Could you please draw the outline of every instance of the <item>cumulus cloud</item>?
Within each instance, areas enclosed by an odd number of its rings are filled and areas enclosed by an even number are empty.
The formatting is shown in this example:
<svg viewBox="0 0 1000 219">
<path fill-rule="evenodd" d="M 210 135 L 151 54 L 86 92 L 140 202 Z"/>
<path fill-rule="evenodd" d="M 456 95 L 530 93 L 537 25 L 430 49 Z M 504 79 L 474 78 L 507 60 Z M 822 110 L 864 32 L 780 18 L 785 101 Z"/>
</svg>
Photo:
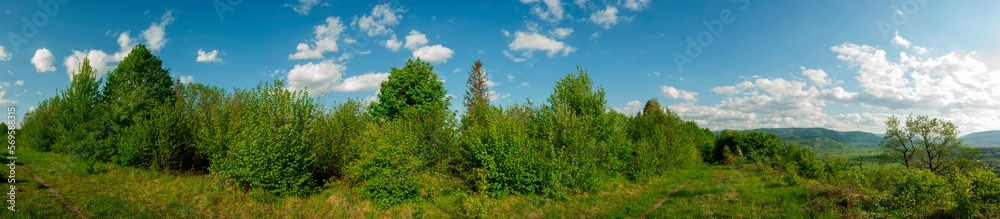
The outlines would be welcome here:
<svg viewBox="0 0 1000 219">
<path fill-rule="evenodd" d="M 11 59 L 12 55 L 12 53 L 6 51 L 6 50 L 1 44 L 0 47 L 0 61 L 7 61 Z"/>
<path fill-rule="evenodd" d="M 24 85 L 24 81 L 22 80 L 19 80 L 15 81 L 14 85 L 17 86 L 22 86 Z"/>
<path fill-rule="evenodd" d="M 360 17 L 354 17 L 351 26 L 356 26 L 366 33 L 370 36 L 379 36 L 392 35 L 393 33 L 391 28 L 399 24 L 402 18 L 403 9 L 394 8 L 388 3 L 377 5 L 372 9 L 372 12 L 368 15 L 363 15 Z"/>
<path fill-rule="evenodd" d="M 633 100 L 628 102 L 627 102 L 625 106 L 619 107 L 613 107 L 614 110 L 620 113 L 627 115 L 634 115 L 641 111 L 643 108 L 643 103 L 637 100 Z"/>
<path fill-rule="evenodd" d="M 995 110 L 1000 107 L 1000 72 L 987 70 L 986 65 L 973 54 L 962 54 L 954 52 L 939 56 L 912 55 L 902 51 L 898 56 L 890 57 L 885 51 L 872 46 L 846 43 L 831 48 L 839 60 L 845 62 L 847 71 L 854 71 L 853 79 L 861 91 L 852 91 L 838 85 L 845 82 L 830 79 L 826 70 L 801 67 L 802 77 L 776 78 L 748 77 L 743 81 L 732 85 L 715 87 L 710 90 L 726 96 L 724 100 L 712 105 L 699 105 L 689 102 L 667 106 L 673 111 L 710 129 L 745 129 L 779 127 L 818 127 L 851 131 L 856 130 L 880 133 L 884 131 L 884 120 L 891 115 L 922 114 L 946 119 L 955 123 L 963 133 L 1000 129 L 1000 112 Z M 867 109 L 877 109 L 878 113 L 831 113 L 827 107 L 833 104 L 851 105 Z M 663 90 L 666 96 L 683 98 L 683 92 L 674 92 L 668 88 Z"/>
<path fill-rule="evenodd" d="M 53 65 L 55 57 L 48 48 L 43 48 L 36 50 L 31 62 L 34 66 L 37 72 L 49 72 L 57 70 Z"/>
<path fill-rule="evenodd" d="M 289 59 L 295 60 L 304 59 L 319 59 L 324 58 L 323 52 L 335 52 L 339 50 L 337 42 L 345 28 L 339 17 L 335 17 L 331 16 L 326 18 L 324 24 L 316 25 L 314 28 L 314 38 L 310 40 L 312 44 L 306 43 L 299 43 L 296 47 L 296 53 L 289 55 Z"/>
<path fill-rule="evenodd" d="M 159 23 L 155 22 L 151 23 L 149 28 L 143 31 L 142 30 L 142 35 L 146 41 L 148 48 L 152 51 L 158 51 L 163 48 L 168 41 L 165 37 L 166 33 L 165 30 L 166 26 L 171 24 L 174 20 L 173 14 L 173 10 L 167 10 L 162 16 Z"/>
<path fill-rule="evenodd" d="M 594 23 L 599 25 L 605 29 L 611 29 L 609 28 L 619 22 L 618 11 L 616 7 L 608 5 L 606 9 L 597 11 L 591 14 L 590 19 Z"/>
<path fill-rule="evenodd" d="M 549 32 L 549 34 L 553 37 L 557 39 L 564 39 L 570 35 L 574 32 L 574 28 L 556 28 L 556 29 Z"/>
<path fill-rule="evenodd" d="M 643 10 L 648 7 L 650 0 L 625 0 L 624 4 L 623 5 L 625 8 L 637 11 L 639 11 Z"/>
<path fill-rule="evenodd" d="M 408 36 L 405 37 L 405 42 L 404 47 L 410 50 L 416 50 L 417 48 L 425 46 L 428 42 L 427 36 L 423 34 L 418 31 L 412 29 Z"/>
<path fill-rule="evenodd" d="M 665 86 L 661 86 L 661 91 L 663 96 L 668 97 L 672 99 L 681 99 L 692 102 L 696 102 L 698 93 L 682 90 L 677 89 L 673 87 L 663 85 Z"/>
<path fill-rule="evenodd" d="M 397 39 L 395 35 L 393 35 L 391 39 L 385 41 L 384 46 L 394 52 L 398 51 L 402 45 L 400 41 Z"/>
<path fill-rule="evenodd" d="M 420 59 L 434 64 L 446 62 L 453 55 L 454 51 L 448 48 L 441 45 L 433 45 L 431 46 L 424 46 L 417 49 L 413 51 L 413 57 L 420 58 Z"/>
<path fill-rule="evenodd" d="M 101 50 L 89 50 L 85 52 L 76 50 L 74 50 L 71 55 L 65 58 L 64 61 L 69 78 L 72 78 L 80 68 L 80 65 L 85 58 L 90 60 L 90 65 L 96 72 L 98 79 L 111 70 L 115 67 L 110 65 L 111 62 L 119 62 L 122 60 L 115 60 L 115 57 L 109 55 Z"/>
<path fill-rule="evenodd" d="M 504 52 L 507 57 L 510 58 L 516 62 L 525 61 L 531 58 L 535 51 L 545 51 L 548 57 L 552 57 L 560 53 L 564 56 L 566 56 L 570 53 L 575 51 L 576 49 L 564 43 L 535 32 L 524 32 L 518 31 L 514 34 L 514 38 L 510 44 L 508 44 L 508 50 Z M 516 55 L 511 52 L 520 52 L 520 56 Z"/>
<path fill-rule="evenodd" d="M 291 3 L 283 5 L 285 7 L 290 7 L 296 12 L 303 15 L 307 15 L 312 8 L 316 6 L 328 6 L 331 4 L 324 2 L 320 0 L 297 0 L 297 2 L 295 3 Z"/>
<path fill-rule="evenodd" d="M 521 0 L 522 4 L 527 4 L 532 6 L 531 13 L 536 15 L 542 20 L 550 22 L 558 22 L 564 18 L 564 11 L 560 0 Z"/>
<path fill-rule="evenodd" d="M 207 52 L 201 49 L 200 48 L 197 52 L 197 56 L 196 61 L 199 62 L 204 62 L 217 63 L 222 62 L 222 61 L 221 57 L 218 57 L 218 52 L 217 50 L 213 50 L 209 52 Z"/>
<path fill-rule="evenodd" d="M 827 74 L 825 71 L 821 70 L 812 69 L 808 69 L 804 67 L 800 67 L 804 76 L 811 80 L 814 84 L 822 86 L 830 83 L 827 79 Z"/>
<path fill-rule="evenodd" d="M 911 42 L 907 40 L 900 36 L 898 32 L 896 32 L 894 37 L 892 39 L 892 43 L 896 45 L 902 46 L 906 48 L 908 48 L 911 46 Z"/>
<path fill-rule="evenodd" d="M 311 62 L 304 64 L 296 65 L 293 69 L 288 72 L 287 79 L 289 83 L 288 88 L 291 90 L 305 90 L 312 94 L 322 93 L 331 91 L 338 92 L 353 92 L 363 90 L 377 90 L 383 81 L 388 80 L 389 73 L 370 73 L 354 76 L 341 80 L 346 66 L 336 63 L 332 60 L 326 60 L 318 63 Z"/>
</svg>

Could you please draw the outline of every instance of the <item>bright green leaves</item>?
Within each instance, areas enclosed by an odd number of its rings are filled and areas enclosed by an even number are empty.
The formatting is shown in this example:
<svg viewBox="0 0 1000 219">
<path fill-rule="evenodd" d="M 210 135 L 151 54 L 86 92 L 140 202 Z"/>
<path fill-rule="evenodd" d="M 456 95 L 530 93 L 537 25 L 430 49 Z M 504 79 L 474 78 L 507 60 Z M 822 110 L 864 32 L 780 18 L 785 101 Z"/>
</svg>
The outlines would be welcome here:
<svg viewBox="0 0 1000 219">
<path fill-rule="evenodd" d="M 309 142 L 306 134 L 309 128 L 310 121 L 318 115 L 317 105 L 303 92 L 292 92 L 285 89 L 281 81 L 276 81 L 271 84 L 264 83 L 249 91 L 237 91 L 236 95 L 246 99 L 247 116 L 240 119 L 241 131 L 237 133 L 228 153 L 217 162 L 212 163 L 211 170 L 220 175 L 251 186 L 279 194 L 306 195 L 313 186 L 311 166 L 315 158 L 306 150 Z"/>
<path fill-rule="evenodd" d="M 422 109 L 436 107 L 447 107 L 449 100 L 445 98 L 446 92 L 442 82 L 438 80 L 438 75 L 433 71 L 433 67 L 428 63 L 418 59 L 415 61 L 409 59 L 403 68 L 392 68 L 388 80 L 382 82 L 378 96 L 379 101 L 370 105 L 369 108 L 371 112 L 376 118 L 391 119 L 398 117 L 407 109 Z"/>
</svg>

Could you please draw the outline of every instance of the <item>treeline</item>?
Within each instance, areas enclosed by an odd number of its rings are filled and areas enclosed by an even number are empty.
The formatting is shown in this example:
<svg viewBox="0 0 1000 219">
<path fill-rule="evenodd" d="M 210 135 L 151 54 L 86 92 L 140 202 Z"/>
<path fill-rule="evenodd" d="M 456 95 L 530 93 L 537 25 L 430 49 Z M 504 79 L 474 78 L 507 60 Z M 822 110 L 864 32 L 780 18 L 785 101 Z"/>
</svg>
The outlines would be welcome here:
<svg viewBox="0 0 1000 219">
<path fill-rule="evenodd" d="M 707 164 L 763 167 L 784 174 L 794 181 L 799 178 L 851 182 L 853 187 L 893 194 L 925 185 L 905 183 L 882 187 L 865 183 L 878 181 L 853 169 L 842 159 L 818 159 L 811 150 L 780 140 L 777 135 L 758 132 L 723 131 L 717 136 L 661 106 L 655 98 L 648 101 L 641 112 L 628 116 L 608 108 L 603 87 L 595 87 L 587 71 L 579 67 L 559 80 L 548 99 L 538 106 L 530 102 L 503 107 L 489 104 L 488 77 L 477 60 L 471 68 L 463 103 L 465 114 L 458 115 L 448 107 L 450 99 L 429 62 L 409 59 L 402 68 L 392 67 L 389 78 L 381 84 L 377 102 L 350 100 L 327 108 L 303 91 L 289 91 L 280 79 L 248 89 L 227 90 L 198 83 L 185 84 L 171 78 L 159 59 L 140 44 L 105 78 L 99 79 L 85 59 L 69 87 L 56 96 L 41 102 L 25 119 L 19 142 L 37 150 L 69 154 L 83 159 L 157 170 L 215 174 L 249 191 L 254 198 L 275 195 L 309 195 L 331 182 L 348 184 L 362 196 L 384 208 L 407 200 L 431 198 L 449 188 L 497 197 L 526 194 L 556 199 L 594 189 L 602 182 L 618 177 L 636 181 L 663 176 L 669 170 Z M 980 203 L 963 212 L 985 212 L 999 200 L 983 189 L 1000 188 L 996 176 L 964 175 L 974 187 L 949 187 L 951 194 L 967 194 L 962 203 Z M 910 205 L 887 205 L 872 201 L 870 205 L 855 208 L 879 212 L 899 210 Z M 947 205 L 946 211 L 958 211 L 956 205 Z M 887 201 L 898 197 L 885 195 Z"/>
<path fill-rule="evenodd" d="M 638 180 L 660 175 L 671 169 L 689 167 L 709 159 L 715 141 L 711 132 L 662 108 L 655 99 L 649 101 L 644 112 L 629 116 L 610 110 L 606 103 L 603 88 L 595 88 L 587 72 L 580 68 L 561 79 L 546 102 L 540 105 L 520 104 L 506 107 L 490 105 L 486 81 L 488 77 L 477 60 L 470 72 L 469 89 L 465 96 L 466 114 L 459 115 L 447 108 L 451 100 L 430 63 L 412 59 L 400 68 L 392 68 L 389 78 L 381 86 L 377 102 L 368 103 L 353 99 L 327 108 L 303 91 L 289 91 L 280 79 L 254 88 L 228 90 L 197 83 L 184 84 L 171 78 L 159 59 L 139 44 L 104 80 L 97 78 L 87 59 L 73 77 L 71 85 L 56 96 L 41 102 L 35 110 L 27 114 L 21 134 L 23 143 L 33 149 L 74 155 L 82 159 L 166 171 L 205 172 L 221 176 L 255 193 L 285 195 L 307 195 L 329 181 L 343 181 L 355 186 L 360 194 L 383 207 L 427 195 L 427 189 L 442 185 L 458 186 L 494 196 L 534 194 L 555 198 L 595 188 L 603 178 L 616 177 Z"/>
</svg>

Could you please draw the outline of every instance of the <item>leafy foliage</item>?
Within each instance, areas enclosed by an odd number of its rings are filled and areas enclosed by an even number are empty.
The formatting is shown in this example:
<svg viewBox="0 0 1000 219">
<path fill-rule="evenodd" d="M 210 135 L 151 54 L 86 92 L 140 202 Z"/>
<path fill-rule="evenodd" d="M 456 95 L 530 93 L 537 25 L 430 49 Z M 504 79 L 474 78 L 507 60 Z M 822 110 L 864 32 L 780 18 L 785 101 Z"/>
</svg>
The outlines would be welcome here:
<svg viewBox="0 0 1000 219">
<path fill-rule="evenodd" d="M 898 161 L 907 167 L 916 166 L 928 169 L 935 173 L 941 173 L 955 163 L 952 155 L 956 153 L 962 148 L 967 148 L 958 136 L 957 127 L 952 122 L 926 116 L 919 116 L 915 117 L 911 115 L 906 118 L 905 125 L 901 127 L 898 117 L 892 116 L 886 121 L 887 129 L 885 136 L 880 146 L 885 149 L 888 156 Z"/>
<path fill-rule="evenodd" d="M 369 124 L 361 134 L 357 143 L 358 159 L 350 163 L 347 169 L 347 178 L 360 184 L 359 192 L 362 196 L 373 200 L 379 207 L 384 208 L 416 197 L 420 188 L 415 177 L 423 170 L 424 162 L 416 153 L 419 149 L 419 137 L 413 130 L 412 124 L 404 120 L 395 120 L 378 124 Z"/>
<path fill-rule="evenodd" d="M 375 118 L 392 119 L 401 116 L 403 111 L 410 108 L 442 107 L 446 108 L 449 100 L 445 98 L 446 92 L 442 82 L 438 80 L 438 75 L 433 71 L 433 67 L 428 62 L 422 61 L 419 58 L 415 61 L 409 59 L 403 68 L 392 68 L 388 80 L 382 82 L 378 96 L 379 101 L 370 105 L 369 108 Z"/>
<path fill-rule="evenodd" d="M 277 194 L 305 195 L 309 192 L 313 183 L 310 168 L 315 160 L 311 153 L 307 153 L 307 134 L 309 122 L 317 116 L 316 104 L 303 92 L 291 92 L 285 89 L 281 80 L 270 84 L 263 83 L 249 91 L 237 91 L 235 95 L 241 99 L 245 98 L 246 116 L 239 121 L 241 128 L 224 156 L 217 162 L 212 163 L 211 170 L 220 175 L 255 188 L 262 188 Z"/>
</svg>

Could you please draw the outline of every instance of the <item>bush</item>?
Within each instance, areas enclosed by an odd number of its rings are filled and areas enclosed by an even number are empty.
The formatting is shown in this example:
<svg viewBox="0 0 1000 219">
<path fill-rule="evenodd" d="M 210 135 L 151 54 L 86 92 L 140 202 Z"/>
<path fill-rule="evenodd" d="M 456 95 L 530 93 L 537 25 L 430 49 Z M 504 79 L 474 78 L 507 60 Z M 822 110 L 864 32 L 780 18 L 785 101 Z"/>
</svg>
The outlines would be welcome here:
<svg viewBox="0 0 1000 219">
<path fill-rule="evenodd" d="M 629 128 L 629 132 L 632 138 L 636 142 L 628 173 L 630 178 L 636 179 L 660 175 L 671 169 L 693 166 L 701 161 L 701 157 L 698 147 L 699 141 L 696 127 L 689 126 L 677 115 L 661 107 L 656 99 L 651 99 L 645 106 L 643 111 L 632 119 Z"/>
<path fill-rule="evenodd" d="M 303 92 L 291 92 L 285 89 L 281 81 L 277 80 L 272 84 L 262 84 L 250 91 L 237 91 L 237 95 L 249 98 L 245 106 L 247 110 L 246 117 L 240 119 L 240 129 L 234 139 L 234 143 L 220 160 L 212 163 L 211 170 L 220 175 L 231 179 L 241 184 L 264 189 L 279 195 L 303 195 L 309 192 L 313 183 L 310 169 L 314 158 L 307 150 L 306 134 L 309 122 L 316 117 L 316 104 Z"/>
<path fill-rule="evenodd" d="M 381 209 L 416 197 L 420 188 L 416 178 L 425 163 L 417 156 L 419 137 L 411 131 L 411 125 L 404 120 L 397 120 L 377 124 L 369 124 L 358 138 L 357 146 L 358 154 L 358 159 L 350 163 L 347 169 L 347 178 L 359 184 L 359 192 L 361 196 L 373 200 Z"/>
<path fill-rule="evenodd" d="M 957 205 L 954 212 L 956 217 L 969 218 L 1000 218 L 1000 178 L 995 174 L 985 169 L 977 169 L 961 174 L 956 174 L 953 180 L 955 187 L 957 201 Z"/>
<path fill-rule="evenodd" d="M 370 118 L 366 111 L 362 102 L 354 100 L 349 100 L 348 102 L 336 106 L 328 113 L 326 113 L 311 122 L 311 126 L 315 130 L 310 132 L 312 144 L 309 144 L 309 151 L 317 156 L 311 171 L 317 179 L 322 180 L 343 177 L 344 171 L 349 163 L 357 158 L 358 154 L 355 143 L 368 126 Z"/>
<path fill-rule="evenodd" d="M 540 176 L 540 166 L 542 162 L 526 127 L 532 116 L 528 108 L 517 106 L 505 110 L 493 107 L 484 110 L 481 115 L 489 124 L 485 127 L 476 127 L 468 129 L 463 135 L 463 143 L 470 167 L 465 179 L 479 191 L 484 191 L 493 196 L 502 196 L 510 194 L 516 194 L 540 192 L 541 181 Z"/>
<path fill-rule="evenodd" d="M 56 140 L 55 125 L 53 118 L 56 108 L 60 101 L 59 97 L 54 97 L 42 101 L 34 111 L 29 111 L 26 115 L 20 133 L 19 143 L 39 151 L 49 151 L 53 149 L 53 145 Z"/>
<path fill-rule="evenodd" d="M 727 146 L 730 153 L 743 158 L 750 162 L 763 162 L 778 155 L 782 155 L 785 150 L 784 143 L 779 139 L 777 134 L 770 134 L 757 131 L 746 132 L 738 131 L 724 130 L 716 137 L 713 162 L 723 161 Z"/>
</svg>

